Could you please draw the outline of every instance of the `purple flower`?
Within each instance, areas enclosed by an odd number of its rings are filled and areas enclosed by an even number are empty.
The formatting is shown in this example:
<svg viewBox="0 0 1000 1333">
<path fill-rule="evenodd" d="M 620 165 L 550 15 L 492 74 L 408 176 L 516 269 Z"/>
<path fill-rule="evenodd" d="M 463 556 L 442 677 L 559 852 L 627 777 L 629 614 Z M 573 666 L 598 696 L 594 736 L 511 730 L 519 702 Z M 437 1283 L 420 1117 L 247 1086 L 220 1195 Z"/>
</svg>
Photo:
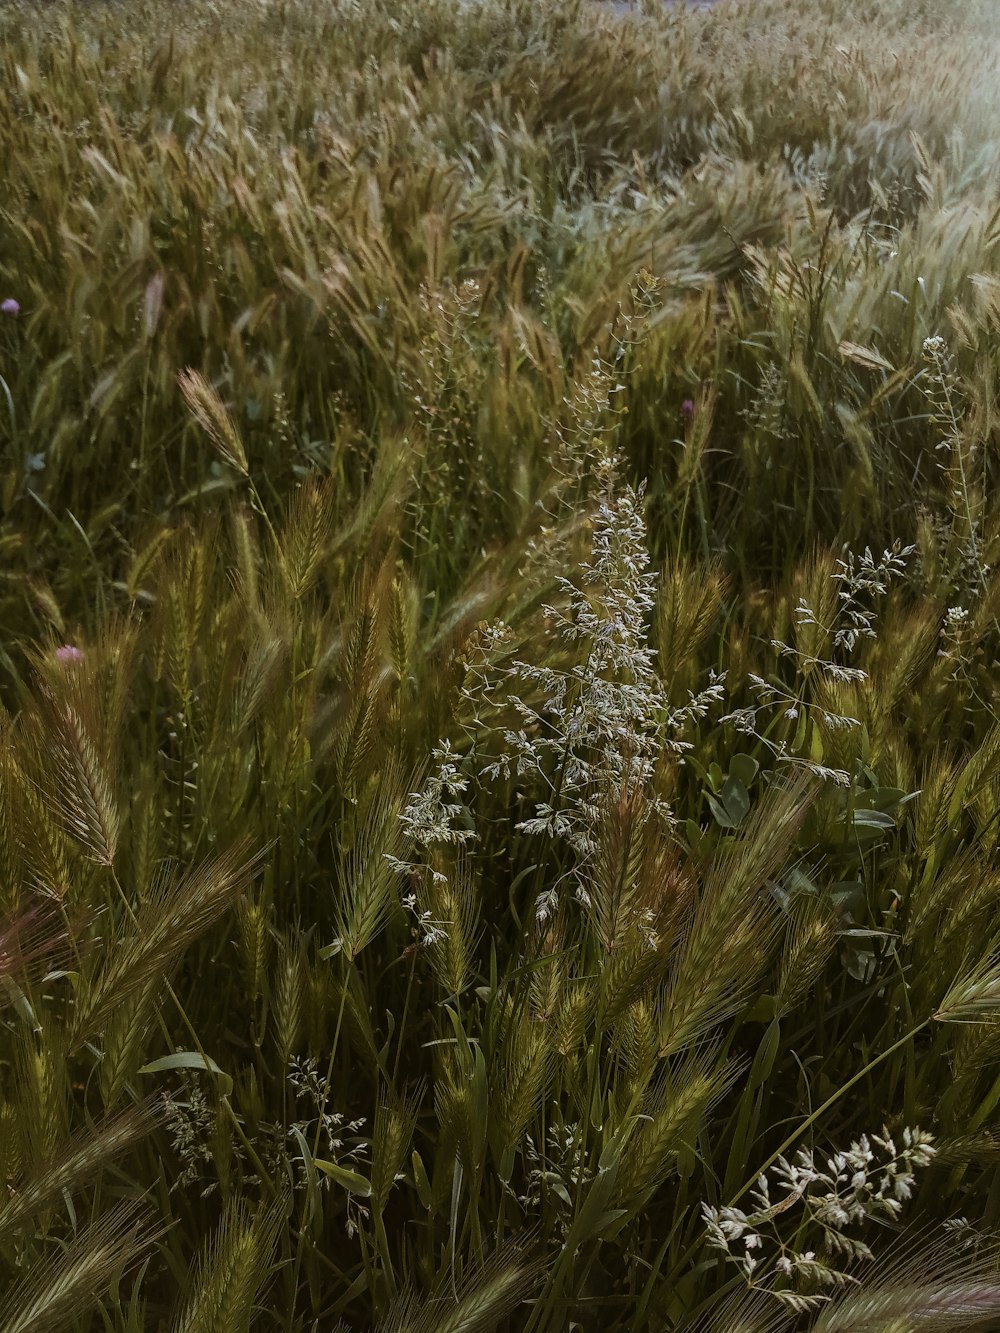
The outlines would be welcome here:
<svg viewBox="0 0 1000 1333">
<path fill-rule="evenodd" d="M 695 407 L 694 401 L 689 398 L 683 401 L 681 407 L 681 412 L 684 417 L 690 418 L 694 415 Z"/>
<path fill-rule="evenodd" d="M 55 656 L 57 660 L 64 664 L 76 664 L 83 660 L 84 653 L 77 647 L 69 644 L 64 644 L 57 648 L 55 652 Z"/>
<path fill-rule="evenodd" d="M 0 302 L 0 310 L 4 315 L 17 316 L 20 312 L 20 305 L 18 301 L 11 297 L 9 297 Z"/>
</svg>

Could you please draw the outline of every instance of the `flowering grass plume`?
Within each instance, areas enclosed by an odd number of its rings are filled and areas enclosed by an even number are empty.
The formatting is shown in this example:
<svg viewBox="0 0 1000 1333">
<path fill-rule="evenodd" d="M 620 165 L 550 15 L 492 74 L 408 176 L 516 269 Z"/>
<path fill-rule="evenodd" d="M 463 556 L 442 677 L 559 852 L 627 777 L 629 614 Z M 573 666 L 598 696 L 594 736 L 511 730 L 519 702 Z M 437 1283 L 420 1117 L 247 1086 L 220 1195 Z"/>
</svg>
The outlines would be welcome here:
<svg viewBox="0 0 1000 1333">
<path fill-rule="evenodd" d="M 702 1205 L 709 1244 L 740 1271 L 747 1283 L 772 1295 L 778 1302 L 797 1314 L 818 1308 L 832 1299 L 831 1292 L 861 1281 L 857 1273 L 840 1270 L 837 1262 L 874 1261 L 873 1251 L 858 1233 L 872 1220 L 897 1221 L 913 1193 L 917 1170 L 929 1166 L 935 1154 L 932 1137 L 919 1130 L 903 1129 L 899 1148 L 886 1129 L 882 1135 L 863 1135 L 846 1150 L 829 1154 L 821 1161 L 812 1150 L 800 1149 L 792 1162 L 779 1156 L 771 1181 L 765 1172 L 750 1195 L 754 1208 L 748 1213 L 739 1208 Z M 782 1237 L 794 1236 L 791 1245 Z"/>
<path fill-rule="evenodd" d="M 533 779 L 547 790 L 547 798 L 536 804 L 534 814 L 516 825 L 520 832 L 565 840 L 583 865 L 594 855 L 602 807 L 609 799 L 629 803 L 638 795 L 651 795 L 649 809 L 669 824 L 669 809 L 651 793 L 657 765 L 665 753 L 679 757 L 691 744 L 680 737 L 688 723 L 706 716 L 711 706 L 723 698 L 723 677 L 710 670 L 708 686 L 679 708 L 671 708 L 650 641 L 650 621 L 656 602 L 657 576 L 651 567 L 643 513 L 645 488 L 617 487 L 614 463 L 604 467 L 594 524 L 591 557 L 580 565 L 579 579 L 557 578 L 566 605 L 543 608 L 552 630 L 578 659 L 568 670 L 515 660 L 506 677 L 514 688 L 529 686 L 542 701 L 538 706 L 512 690 L 507 697 L 521 725 L 504 730 L 504 752 L 482 771 L 487 778 Z M 539 902 L 539 914 L 548 915 L 556 903 L 551 893 Z"/>
</svg>

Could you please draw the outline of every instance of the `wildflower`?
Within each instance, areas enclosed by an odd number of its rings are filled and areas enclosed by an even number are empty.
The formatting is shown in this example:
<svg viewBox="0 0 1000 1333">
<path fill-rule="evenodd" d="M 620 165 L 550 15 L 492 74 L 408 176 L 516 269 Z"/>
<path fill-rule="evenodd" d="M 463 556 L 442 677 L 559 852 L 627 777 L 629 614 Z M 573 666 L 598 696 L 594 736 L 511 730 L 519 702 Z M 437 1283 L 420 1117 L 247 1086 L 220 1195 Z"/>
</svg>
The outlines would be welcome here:
<svg viewBox="0 0 1000 1333">
<path fill-rule="evenodd" d="M 563 1235 L 567 1234 L 571 1220 L 573 1193 L 593 1180 L 594 1172 L 580 1158 L 580 1128 L 577 1121 L 563 1127 L 553 1126 L 549 1128 L 546 1147 L 537 1147 L 530 1135 L 526 1135 L 526 1158 L 530 1166 L 525 1183 L 525 1195 L 515 1195 L 524 1210 L 537 1210 L 543 1201 L 554 1210 L 556 1224 Z M 514 1190 L 508 1185 L 507 1190 L 514 1195 Z"/>
<path fill-rule="evenodd" d="M 64 644 L 55 650 L 55 656 L 58 661 L 66 665 L 80 663 L 83 659 L 84 653 L 76 646 L 69 644 Z"/>
<path fill-rule="evenodd" d="M 299 1185 L 309 1186 L 312 1170 L 307 1154 L 301 1150 L 309 1138 L 323 1151 L 323 1155 L 339 1166 L 352 1169 L 364 1165 L 370 1153 L 370 1141 L 361 1134 L 366 1122 L 364 1118 L 348 1119 L 344 1113 L 327 1109 L 331 1090 L 328 1078 L 321 1073 L 314 1058 L 292 1057 L 285 1076 L 297 1106 L 301 1099 L 306 1102 L 306 1116 L 287 1127 L 285 1145 L 276 1163 L 291 1166 Z M 349 1239 L 356 1234 L 360 1219 L 368 1219 L 369 1211 L 350 1195 L 345 1226 Z M 327 1175 L 316 1183 L 323 1189 L 333 1188 L 331 1178 Z"/>
<path fill-rule="evenodd" d="M 826 623 L 802 596 L 794 609 L 797 627 L 813 626 L 832 642 L 833 649 L 852 654 L 864 639 L 877 639 L 874 604 L 887 594 L 891 582 L 905 572 L 907 559 L 917 550 L 913 545 L 902 547 L 897 541 L 877 559 L 869 547 L 860 555 L 847 551 L 846 558 L 837 560 L 833 577 L 838 584 L 838 610 L 831 623 Z M 801 697 L 801 691 L 792 692 L 774 681 L 749 672 L 747 680 L 758 701 L 755 706 L 740 708 L 720 718 L 721 723 L 732 723 L 739 731 L 756 737 L 782 762 L 800 765 L 822 780 L 849 787 L 851 778 L 845 769 L 831 768 L 793 753 L 785 740 L 775 742 L 757 729 L 757 714 L 770 706 L 778 707 L 785 722 L 796 722 L 805 709 L 829 731 L 846 731 L 862 725 L 857 717 L 833 712 Z M 771 647 L 783 658 L 793 659 L 801 676 L 818 669 L 830 681 L 858 684 L 868 679 L 865 669 L 805 652 L 781 640 L 771 639 Z M 963 622 L 960 608 L 949 612 L 944 626 L 953 630 Z"/>
<path fill-rule="evenodd" d="M 852 652 L 860 637 L 875 638 L 874 614 L 860 604 L 865 597 L 878 598 L 886 594 L 890 581 L 904 572 L 906 559 L 917 549 L 913 545 L 901 548 L 897 542 L 876 561 L 868 547 L 860 557 L 848 551 L 847 560 L 837 560 L 838 571 L 832 576 L 839 582 L 840 620 L 833 637 L 834 647 L 843 647 Z M 801 602 L 797 613 L 804 623 L 814 623 L 815 617 L 810 608 Z"/>
<path fill-rule="evenodd" d="M 21 307 L 18 301 L 13 298 L 9 297 L 0 302 L 0 310 L 4 315 L 17 316 L 20 312 Z"/>
<path fill-rule="evenodd" d="M 695 407 L 694 401 L 689 398 L 683 401 L 681 405 L 681 414 L 686 418 L 690 418 L 694 415 Z"/>
<path fill-rule="evenodd" d="M 934 335 L 925 338 L 922 345 L 922 355 L 926 361 L 941 363 L 947 358 L 947 345 L 944 339 L 939 335 Z"/>
</svg>

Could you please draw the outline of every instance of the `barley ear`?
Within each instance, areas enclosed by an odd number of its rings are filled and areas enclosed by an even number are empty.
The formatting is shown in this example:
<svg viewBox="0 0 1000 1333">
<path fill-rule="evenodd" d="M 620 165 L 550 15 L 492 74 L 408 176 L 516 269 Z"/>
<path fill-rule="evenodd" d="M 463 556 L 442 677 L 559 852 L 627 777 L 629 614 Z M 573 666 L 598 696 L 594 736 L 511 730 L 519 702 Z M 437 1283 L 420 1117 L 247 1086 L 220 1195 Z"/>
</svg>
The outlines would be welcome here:
<svg viewBox="0 0 1000 1333">
<path fill-rule="evenodd" d="M 132 1205 L 121 1205 L 82 1231 L 63 1249 L 42 1263 L 35 1265 L 8 1289 L 0 1309 L 0 1333 L 53 1333 L 91 1309 L 98 1294 L 143 1254 L 154 1238 L 142 1230 L 141 1217 Z"/>
<path fill-rule="evenodd" d="M 178 383 L 185 401 L 194 418 L 210 438 L 225 462 L 246 478 L 249 474 L 247 459 L 244 446 L 235 422 L 224 406 L 217 392 L 199 371 L 189 368 L 178 372 Z"/>
<path fill-rule="evenodd" d="M 33 737 L 40 770 L 40 784 L 49 805 L 67 833 L 79 843 L 89 857 L 99 864 L 112 866 L 116 856 L 121 824 L 119 809 L 113 790 L 113 780 L 101 751 L 96 720 L 83 699 L 70 703 L 45 690 L 39 705 Z"/>
<path fill-rule="evenodd" d="M 212 1240 L 205 1247 L 199 1260 L 193 1289 L 186 1305 L 173 1326 L 173 1333 L 248 1333 L 255 1300 L 267 1277 L 284 1212 L 284 1200 L 266 1209 L 260 1208 L 252 1217 L 246 1206 L 239 1202 L 228 1205 Z"/>
<path fill-rule="evenodd" d="M 766 881 L 780 870 L 791 852 L 808 805 L 810 785 L 802 778 L 783 790 L 775 790 L 739 837 L 725 840 L 714 858 L 692 917 L 662 1007 L 660 1057 L 691 1046 L 704 1039 L 715 1025 L 737 1011 L 770 964 L 780 933 L 780 919 L 767 898 Z"/>
<path fill-rule="evenodd" d="M 44 1206 L 56 1197 L 78 1188 L 104 1166 L 121 1158 L 155 1128 L 159 1116 L 150 1102 L 130 1107 L 124 1112 L 78 1134 L 48 1166 L 17 1183 L 0 1209 L 0 1237 L 28 1220 L 35 1217 Z"/>
<path fill-rule="evenodd" d="M 360 818 L 351 849 L 344 859 L 336 884 L 336 897 L 333 906 L 339 947 L 351 962 L 380 934 L 396 904 L 397 873 L 393 867 L 393 858 L 401 858 L 402 850 L 399 817 L 405 802 L 404 787 L 396 764 L 389 761 Z"/>
<path fill-rule="evenodd" d="M 303 597 L 315 581 L 328 548 L 332 531 L 333 503 L 332 488 L 329 482 L 310 480 L 302 485 L 294 494 L 290 504 L 285 529 L 280 540 L 279 562 L 288 592 L 295 602 Z"/>
<path fill-rule="evenodd" d="M 389 1196 L 406 1163 L 423 1094 L 423 1086 L 419 1084 L 407 1097 L 401 1098 L 388 1089 L 381 1090 L 376 1111 L 373 1134 L 371 1179 L 372 1191 L 372 1208 L 379 1216 L 384 1209 Z"/>
<path fill-rule="evenodd" d="M 151 979 L 168 975 L 190 944 L 212 926 L 239 898 L 259 858 L 248 856 L 248 841 L 240 841 L 227 851 L 192 870 L 177 881 L 166 874 L 159 887 L 115 930 L 110 946 L 103 951 L 97 965 L 81 981 L 70 1035 L 72 1044 L 101 1029 L 118 1005 L 125 1003 L 144 988 Z"/>
<path fill-rule="evenodd" d="M 377 1327 L 377 1333 L 491 1333 L 524 1302 L 537 1277 L 537 1267 L 512 1246 L 494 1256 L 477 1272 L 470 1274 L 454 1292 L 449 1282 L 442 1281 L 436 1294 L 421 1306 L 412 1292 L 404 1294 Z"/>
<path fill-rule="evenodd" d="M 279 1067 L 285 1069 L 298 1048 L 303 1026 L 303 1018 L 308 980 L 307 969 L 302 940 L 290 932 L 279 936 L 275 975 L 271 990 L 273 1002 L 272 1011 Z"/>
</svg>

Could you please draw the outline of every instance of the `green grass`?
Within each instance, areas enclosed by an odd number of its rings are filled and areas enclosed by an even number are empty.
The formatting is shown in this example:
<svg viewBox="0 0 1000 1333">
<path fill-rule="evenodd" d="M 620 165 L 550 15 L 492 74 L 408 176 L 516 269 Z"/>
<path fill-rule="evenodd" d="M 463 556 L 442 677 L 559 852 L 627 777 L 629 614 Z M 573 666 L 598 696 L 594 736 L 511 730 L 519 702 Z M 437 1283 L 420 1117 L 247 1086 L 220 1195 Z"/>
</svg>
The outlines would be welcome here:
<svg viewBox="0 0 1000 1333">
<path fill-rule="evenodd" d="M 992 4 L 762 0 L 614 18 L 584 0 L 306 0 L 63 4 L 0 7 L 0 301 L 0 438 L 0 1333 L 325 1333 L 917 1331 L 1000 1327 L 1000 716 L 995 664 L 1000 647 L 1000 239 L 998 50 Z"/>
</svg>

